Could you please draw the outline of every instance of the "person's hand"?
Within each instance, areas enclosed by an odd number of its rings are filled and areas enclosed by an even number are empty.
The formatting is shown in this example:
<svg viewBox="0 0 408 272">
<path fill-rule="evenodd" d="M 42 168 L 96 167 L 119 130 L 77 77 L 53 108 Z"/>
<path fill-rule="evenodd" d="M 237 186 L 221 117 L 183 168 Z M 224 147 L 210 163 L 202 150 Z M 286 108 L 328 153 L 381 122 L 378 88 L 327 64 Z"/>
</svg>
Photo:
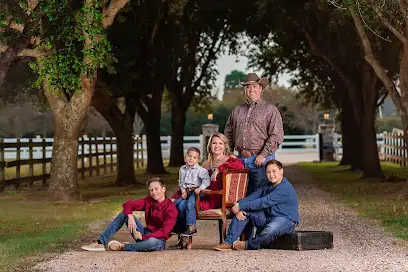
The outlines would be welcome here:
<svg viewBox="0 0 408 272">
<path fill-rule="evenodd" d="M 142 235 L 139 231 L 135 231 L 137 232 L 134 232 L 134 238 L 137 240 L 142 240 Z"/>
<path fill-rule="evenodd" d="M 184 191 L 181 196 L 183 198 L 181 199 L 186 199 L 187 197 L 187 191 Z"/>
<path fill-rule="evenodd" d="M 195 194 L 198 194 L 196 195 L 200 194 L 201 188 L 197 188 L 194 190 Z"/>
<path fill-rule="evenodd" d="M 240 221 L 242 221 L 246 219 L 246 212 L 244 211 L 240 211 L 236 214 L 236 218 Z"/>
<path fill-rule="evenodd" d="M 175 200 L 174 198 L 173 198 L 170 199 L 174 204 Z"/>
<path fill-rule="evenodd" d="M 262 155 L 258 155 L 255 161 L 255 165 L 258 167 L 263 167 L 265 161 L 265 157 Z"/>
<path fill-rule="evenodd" d="M 237 202 L 231 209 L 231 211 L 235 214 L 236 214 L 240 211 L 239 206 L 239 205 Z"/>
<path fill-rule="evenodd" d="M 135 233 L 137 231 L 137 227 L 136 222 L 133 216 L 133 214 L 129 214 L 128 217 L 128 229 L 131 233 Z"/>
</svg>

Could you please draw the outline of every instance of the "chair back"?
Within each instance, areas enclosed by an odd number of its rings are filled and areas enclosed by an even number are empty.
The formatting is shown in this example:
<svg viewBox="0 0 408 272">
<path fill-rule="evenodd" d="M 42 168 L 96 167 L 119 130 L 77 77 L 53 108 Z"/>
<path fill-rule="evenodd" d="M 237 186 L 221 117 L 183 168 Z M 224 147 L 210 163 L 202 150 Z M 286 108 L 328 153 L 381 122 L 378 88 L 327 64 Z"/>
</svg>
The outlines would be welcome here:
<svg viewBox="0 0 408 272">
<path fill-rule="evenodd" d="M 223 181 L 224 181 L 223 187 L 224 191 L 224 203 L 229 206 L 240 200 L 245 197 L 247 189 L 249 176 L 249 169 L 243 169 L 236 171 L 228 171 L 224 173 Z"/>
</svg>

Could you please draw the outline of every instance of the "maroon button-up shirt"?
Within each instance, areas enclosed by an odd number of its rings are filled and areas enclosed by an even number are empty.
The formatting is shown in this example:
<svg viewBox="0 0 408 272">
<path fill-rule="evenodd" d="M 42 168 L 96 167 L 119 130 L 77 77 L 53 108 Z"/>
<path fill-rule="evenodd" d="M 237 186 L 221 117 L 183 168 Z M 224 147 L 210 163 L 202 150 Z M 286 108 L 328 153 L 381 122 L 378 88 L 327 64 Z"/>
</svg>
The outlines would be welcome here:
<svg viewBox="0 0 408 272">
<path fill-rule="evenodd" d="M 279 111 L 275 105 L 260 98 L 258 101 L 251 103 L 247 102 L 240 105 L 235 108 L 230 115 L 225 127 L 224 134 L 229 138 L 230 146 L 241 152 L 242 150 L 255 151 L 260 151 L 260 154 L 265 157 L 270 154 L 275 153 L 279 145 L 283 143 L 283 138 L 284 134 L 282 118 Z"/>
<path fill-rule="evenodd" d="M 123 211 L 126 216 L 130 214 L 134 211 L 145 211 L 146 227 L 152 232 L 142 236 L 142 241 L 153 237 L 159 239 L 168 239 L 169 235 L 173 228 L 177 220 L 178 211 L 174 203 L 167 198 L 160 203 L 155 201 L 150 195 L 142 199 L 136 200 L 130 200 L 126 202 L 122 205 Z"/>
</svg>

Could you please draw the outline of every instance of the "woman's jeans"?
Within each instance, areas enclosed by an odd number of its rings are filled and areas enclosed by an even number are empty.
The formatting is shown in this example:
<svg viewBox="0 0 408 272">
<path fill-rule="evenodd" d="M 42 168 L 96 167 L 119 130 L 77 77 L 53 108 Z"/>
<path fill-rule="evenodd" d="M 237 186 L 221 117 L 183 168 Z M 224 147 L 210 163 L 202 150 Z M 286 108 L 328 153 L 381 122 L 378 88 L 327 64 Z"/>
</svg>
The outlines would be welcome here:
<svg viewBox="0 0 408 272">
<path fill-rule="evenodd" d="M 134 237 L 133 233 L 131 233 L 132 237 L 135 239 L 136 243 L 134 244 L 125 244 L 124 251 L 137 251 L 141 252 L 152 251 L 159 251 L 165 249 L 166 240 L 159 239 L 155 238 L 149 238 L 145 240 L 139 240 Z M 128 217 L 122 211 L 110 224 L 99 237 L 99 241 L 106 244 L 113 235 L 125 224 L 128 226 Z M 145 228 L 141 222 L 134 216 L 137 227 L 137 231 L 138 231 L 143 235 L 145 235 L 152 232 L 149 229 Z"/>
</svg>

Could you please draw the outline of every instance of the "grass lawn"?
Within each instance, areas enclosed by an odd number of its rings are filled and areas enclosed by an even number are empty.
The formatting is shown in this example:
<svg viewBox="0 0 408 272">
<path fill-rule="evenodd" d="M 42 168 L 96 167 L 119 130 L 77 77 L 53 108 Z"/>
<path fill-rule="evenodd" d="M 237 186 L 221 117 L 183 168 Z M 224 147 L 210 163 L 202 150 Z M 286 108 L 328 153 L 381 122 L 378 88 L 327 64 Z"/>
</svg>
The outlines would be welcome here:
<svg viewBox="0 0 408 272">
<path fill-rule="evenodd" d="M 147 195 L 147 188 L 143 185 L 136 186 L 116 187 L 114 183 L 115 176 L 89 178 L 80 181 L 81 194 L 85 200 L 68 203 L 60 203 L 45 201 L 46 191 L 37 186 L 17 192 L 13 190 L 9 190 L 0 195 L 0 271 L 9 271 L 22 270 L 50 254 L 63 251 L 74 245 L 78 246 L 75 242 L 88 233 L 88 224 L 114 215 L 121 210 L 121 204 L 128 199 L 135 199 Z M 176 186 L 178 169 L 169 168 L 170 175 L 162 176 L 168 185 L 169 195 Z M 153 176 L 143 174 L 143 170 L 138 170 L 135 175 L 138 181 L 144 183 Z"/>
<path fill-rule="evenodd" d="M 356 209 L 360 215 L 378 220 L 384 226 L 386 230 L 394 234 L 397 237 L 408 241 L 408 182 L 402 182 L 395 183 L 389 182 L 381 182 L 377 180 L 369 179 L 360 179 L 362 172 L 351 172 L 346 170 L 350 167 L 344 166 L 338 166 L 337 162 L 331 163 L 299 163 L 298 165 L 311 172 L 314 179 L 319 182 L 319 186 L 323 189 L 338 197 L 346 204 Z M 408 169 L 391 163 L 382 163 L 382 167 L 383 171 L 386 176 L 395 176 L 408 179 Z"/>
</svg>

